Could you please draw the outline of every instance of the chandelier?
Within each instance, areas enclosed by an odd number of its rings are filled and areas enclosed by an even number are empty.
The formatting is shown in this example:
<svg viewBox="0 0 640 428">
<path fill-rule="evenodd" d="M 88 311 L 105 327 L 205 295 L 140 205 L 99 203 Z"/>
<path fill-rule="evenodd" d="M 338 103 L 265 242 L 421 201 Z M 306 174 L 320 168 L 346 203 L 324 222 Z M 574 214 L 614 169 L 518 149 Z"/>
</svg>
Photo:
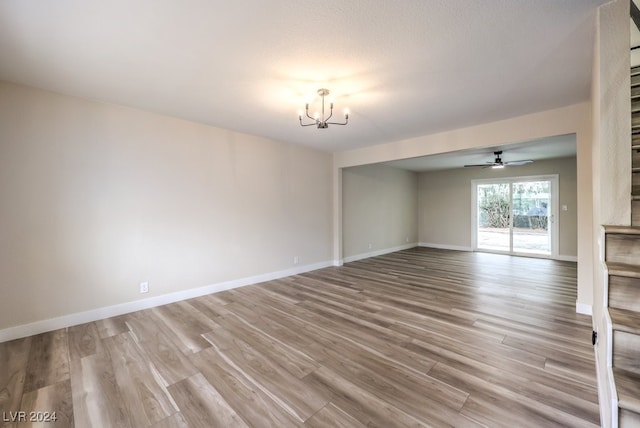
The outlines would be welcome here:
<svg viewBox="0 0 640 428">
<path fill-rule="evenodd" d="M 303 123 L 303 111 L 299 110 L 298 114 L 300 123 L 302 127 L 316 125 L 318 129 L 327 129 L 329 124 L 336 125 L 345 125 L 348 123 L 349 113 L 348 109 L 345 109 L 344 116 L 344 123 L 338 122 L 331 122 L 328 120 L 332 117 L 333 111 L 333 102 L 330 103 L 329 110 L 329 114 L 325 119 L 325 96 L 329 95 L 329 89 L 318 89 L 317 93 L 322 97 L 322 111 L 321 116 L 317 111 L 312 118 L 309 114 L 309 105 L 307 102 L 305 109 L 305 116 L 314 121 L 311 123 Z"/>
</svg>

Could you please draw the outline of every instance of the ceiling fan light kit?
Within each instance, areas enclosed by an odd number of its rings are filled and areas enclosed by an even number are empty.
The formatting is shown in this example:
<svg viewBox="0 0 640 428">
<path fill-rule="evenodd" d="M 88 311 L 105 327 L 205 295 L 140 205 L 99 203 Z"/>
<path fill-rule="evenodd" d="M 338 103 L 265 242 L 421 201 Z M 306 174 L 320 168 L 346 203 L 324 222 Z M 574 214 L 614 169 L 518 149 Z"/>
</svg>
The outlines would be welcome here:
<svg viewBox="0 0 640 428">
<path fill-rule="evenodd" d="M 533 160 L 521 160 L 504 162 L 501 157 L 503 151 L 494 151 L 495 160 L 492 162 L 487 162 L 483 164 L 464 165 L 464 167 L 480 167 L 487 168 L 491 167 L 493 169 L 500 169 L 506 166 L 519 166 L 528 164 L 533 162 Z"/>
</svg>

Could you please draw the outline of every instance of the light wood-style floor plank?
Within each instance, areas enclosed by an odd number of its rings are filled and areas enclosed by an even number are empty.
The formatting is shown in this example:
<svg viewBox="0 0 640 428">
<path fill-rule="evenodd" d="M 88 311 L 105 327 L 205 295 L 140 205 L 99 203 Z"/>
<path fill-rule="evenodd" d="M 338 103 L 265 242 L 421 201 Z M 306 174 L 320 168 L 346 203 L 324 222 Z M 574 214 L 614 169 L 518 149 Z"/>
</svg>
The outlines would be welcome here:
<svg viewBox="0 0 640 428">
<path fill-rule="evenodd" d="M 183 302 L 158 307 L 151 310 L 150 317 L 159 328 L 162 328 L 164 333 L 183 354 L 198 352 L 210 346 L 208 342 L 202 338 L 202 334 L 212 329 L 211 326 L 202 327 L 197 317 L 190 313 L 182 306 Z"/>
<path fill-rule="evenodd" d="M 95 324 L 98 331 L 99 337 L 103 339 L 109 337 L 129 331 L 129 329 L 126 323 L 126 316 L 119 316 L 96 321 Z"/>
<path fill-rule="evenodd" d="M 65 380 L 24 394 L 21 405 L 21 410 L 26 413 L 26 422 L 17 424 L 18 427 L 34 427 L 64 428 L 74 426 L 74 422 L 73 403 L 71 397 L 71 389 L 70 380 Z"/>
<path fill-rule="evenodd" d="M 260 354 L 273 360 L 295 377 L 302 378 L 319 367 L 319 364 L 304 352 L 288 344 L 269 334 L 257 326 L 245 323 L 242 319 L 236 316 L 218 317 L 216 321 L 222 328 L 235 337 L 242 337 L 244 341 L 252 345 L 252 347 L 260 349 Z"/>
<path fill-rule="evenodd" d="M 226 308 L 227 303 L 221 303 L 220 299 L 215 298 L 215 295 L 206 295 L 196 298 L 188 300 L 184 302 L 187 303 L 197 310 L 200 313 L 210 319 L 214 319 L 219 316 L 224 315 L 229 313 Z"/>
<path fill-rule="evenodd" d="M 0 344 L 0 412 L 55 411 L 60 417 L 54 427 L 211 427 L 220 426 L 285 427 L 526 427 L 596 427 L 599 421 L 593 348 L 590 343 L 591 319 L 575 313 L 576 263 L 477 253 L 416 248 L 210 295 Z"/>
<path fill-rule="evenodd" d="M 181 413 L 186 420 L 189 426 L 193 428 L 217 428 L 236 427 L 241 428 L 247 426 L 232 408 L 228 404 L 220 394 L 204 377 L 200 372 L 193 376 L 172 385 L 168 389 L 181 409 Z"/>
<path fill-rule="evenodd" d="M 71 360 L 71 383 L 74 419 L 77 426 L 82 427 L 120 427 L 125 428 L 132 427 L 127 408 L 120 393 L 120 388 L 118 387 L 111 359 L 108 354 L 95 354 L 84 358 Z"/>
<path fill-rule="evenodd" d="M 248 425 L 256 427 L 271 427 L 275 428 L 298 427 L 301 423 L 276 400 L 264 392 L 259 384 L 231 362 L 224 359 L 215 349 L 208 349 L 190 357 L 194 363 L 209 382 L 217 388 L 231 406 Z"/>
<path fill-rule="evenodd" d="M 421 420 L 427 420 L 440 426 L 446 425 L 452 420 L 456 419 L 461 408 L 469 396 L 461 390 L 456 390 L 436 379 L 432 379 L 428 375 L 418 376 L 414 374 L 410 377 L 403 372 L 392 367 L 362 358 L 355 361 L 325 348 L 319 361 L 336 375 L 349 380 L 354 386 L 366 391 L 375 391 L 376 396 L 398 409 L 416 417 Z"/>
<path fill-rule="evenodd" d="M 317 391 L 310 389 L 298 378 L 287 371 L 284 367 L 243 340 L 234 336 L 223 328 L 219 328 L 214 331 L 206 334 L 205 337 L 212 345 L 221 357 L 228 361 L 232 361 L 236 367 L 241 367 L 245 376 L 249 378 L 266 394 L 276 401 L 292 415 L 302 422 L 328 403 L 328 399 Z"/>
<path fill-rule="evenodd" d="M 14 340 L 0 344 L 0 413 L 4 415 L 10 414 L 14 414 L 20 410 L 20 405 L 24 391 L 24 385 L 26 374 L 27 364 L 32 341 L 32 337 Z"/>
<path fill-rule="evenodd" d="M 147 355 L 137 344 L 130 333 L 123 333 L 104 340 L 112 361 L 117 383 L 131 422 L 134 427 L 145 427 L 157 423 L 179 411 L 177 406 L 165 388 L 163 383 L 156 374 L 157 370 Z"/>
<path fill-rule="evenodd" d="M 69 379 L 69 350 L 67 338 L 67 331 L 64 329 L 54 331 L 33 336 L 31 344 L 25 378 L 24 391 L 28 392 Z"/>
<path fill-rule="evenodd" d="M 96 323 L 89 323 L 71 327 L 67 329 L 69 345 L 69 355 L 71 359 L 77 359 L 103 352 L 102 345 L 102 341 Z"/>
<path fill-rule="evenodd" d="M 192 376 L 198 373 L 197 369 L 193 366 L 186 356 L 179 350 L 177 345 L 165 333 L 167 329 L 154 320 L 147 317 L 129 317 L 127 323 L 136 341 L 149 357 L 151 361 L 166 385 L 170 385 L 177 382 Z"/>
<path fill-rule="evenodd" d="M 332 403 L 328 403 L 327 405 L 317 412 L 310 418 L 306 421 L 306 426 L 313 428 L 323 428 L 327 427 L 344 428 L 365 428 L 367 427 L 339 408 Z"/>
<path fill-rule="evenodd" d="M 176 413 L 169 417 L 168 417 L 151 426 L 154 428 L 190 428 L 187 422 L 184 418 L 181 413 Z"/>
<path fill-rule="evenodd" d="M 361 423 L 368 426 L 393 427 L 427 427 L 431 425 L 409 414 L 380 398 L 375 394 L 354 384 L 327 368 L 322 367 L 305 377 L 306 383 L 315 390 L 322 391 L 326 394 L 331 396 L 331 402 L 335 403 L 346 412 Z"/>
</svg>

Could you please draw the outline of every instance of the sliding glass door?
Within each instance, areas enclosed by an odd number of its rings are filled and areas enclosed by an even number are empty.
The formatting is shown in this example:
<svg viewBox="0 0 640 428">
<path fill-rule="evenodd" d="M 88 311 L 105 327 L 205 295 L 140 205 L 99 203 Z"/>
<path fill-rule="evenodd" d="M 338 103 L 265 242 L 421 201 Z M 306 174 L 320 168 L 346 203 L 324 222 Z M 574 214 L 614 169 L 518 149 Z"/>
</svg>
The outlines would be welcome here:
<svg viewBox="0 0 640 428">
<path fill-rule="evenodd" d="M 476 192 L 477 196 L 476 212 L 477 214 L 477 248 L 480 249 L 505 252 L 509 252 L 511 248 L 511 237 L 510 232 L 511 228 L 510 217 L 511 207 L 510 203 L 511 195 L 511 187 L 509 183 L 489 183 L 485 184 L 478 184 Z"/>
<path fill-rule="evenodd" d="M 512 183 L 513 194 L 512 213 L 513 223 L 512 227 L 513 241 L 512 252 L 529 253 L 551 255 L 552 249 L 552 242 L 550 222 L 553 217 L 550 211 L 551 205 L 551 182 L 547 180 Z"/>
<path fill-rule="evenodd" d="M 474 249 L 513 254 L 525 254 L 547 256 L 556 255 L 557 228 L 555 223 L 557 199 L 557 176 L 545 176 L 494 180 L 477 180 L 473 182 L 474 234 Z"/>
</svg>

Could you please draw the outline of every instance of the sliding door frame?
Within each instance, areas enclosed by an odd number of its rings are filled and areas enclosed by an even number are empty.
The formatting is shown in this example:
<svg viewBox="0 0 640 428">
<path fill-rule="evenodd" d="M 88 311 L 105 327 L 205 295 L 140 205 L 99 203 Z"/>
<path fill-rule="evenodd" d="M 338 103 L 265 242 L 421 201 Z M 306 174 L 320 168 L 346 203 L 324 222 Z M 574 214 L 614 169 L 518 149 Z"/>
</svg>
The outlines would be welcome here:
<svg viewBox="0 0 640 428">
<path fill-rule="evenodd" d="M 559 245 L 558 209 L 559 199 L 559 174 L 550 174 L 548 175 L 522 176 L 487 179 L 476 179 L 471 181 L 471 195 L 472 199 L 471 204 L 471 227 L 471 241 L 473 251 L 513 255 L 520 256 L 544 258 L 550 258 L 554 259 L 558 257 Z M 549 181 L 551 190 L 550 195 L 551 209 L 549 213 L 548 227 L 551 234 L 550 247 L 550 254 L 543 254 L 523 252 L 513 252 L 513 183 L 528 182 L 530 181 Z M 509 240 L 510 251 L 503 251 L 479 248 L 477 240 L 478 232 L 477 186 L 483 184 L 509 184 L 510 188 L 510 193 L 509 209 L 510 217 L 510 233 Z"/>
</svg>

